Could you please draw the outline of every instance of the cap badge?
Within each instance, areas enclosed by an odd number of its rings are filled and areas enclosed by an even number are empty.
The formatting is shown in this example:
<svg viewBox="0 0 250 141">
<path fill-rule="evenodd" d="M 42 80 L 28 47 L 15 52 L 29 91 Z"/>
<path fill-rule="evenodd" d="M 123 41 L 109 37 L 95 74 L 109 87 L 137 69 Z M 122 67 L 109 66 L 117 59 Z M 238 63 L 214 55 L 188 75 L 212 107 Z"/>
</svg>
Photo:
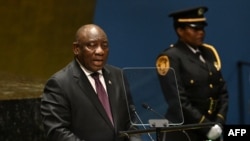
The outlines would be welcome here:
<svg viewBox="0 0 250 141">
<path fill-rule="evenodd" d="M 200 15 L 203 15 L 204 13 L 204 9 L 200 8 L 199 10 L 198 8 L 198 13 L 196 14 Z"/>
</svg>

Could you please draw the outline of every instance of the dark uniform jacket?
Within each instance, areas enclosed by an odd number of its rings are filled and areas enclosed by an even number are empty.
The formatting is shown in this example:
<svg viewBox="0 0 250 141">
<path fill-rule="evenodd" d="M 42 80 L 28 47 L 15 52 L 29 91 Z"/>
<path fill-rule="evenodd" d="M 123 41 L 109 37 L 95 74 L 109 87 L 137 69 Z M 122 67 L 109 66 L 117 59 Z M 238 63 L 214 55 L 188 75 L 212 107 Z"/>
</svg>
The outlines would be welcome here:
<svg viewBox="0 0 250 141">
<path fill-rule="evenodd" d="M 199 48 L 206 63 L 203 63 L 190 49 L 187 45 L 180 41 L 169 48 L 163 51 L 158 57 L 159 58 L 163 56 L 167 58 L 167 63 L 170 67 L 174 69 L 177 81 L 179 93 L 181 101 L 184 119 L 184 124 L 190 124 L 212 122 L 218 122 L 224 125 L 226 118 L 228 107 L 228 93 L 225 82 L 221 73 L 220 66 L 220 60 L 218 55 L 216 51 L 212 46 L 205 44 Z M 209 129 L 201 130 L 200 135 L 205 137 Z"/>
<path fill-rule="evenodd" d="M 120 138 L 118 133 L 121 131 L 125 131 L 131 128 L 127 105 L 127 99 L 124 89 L 121 70 L 115 67 L 108 65 L 105 66 L 103 70 L 103 74 L 107 88 L 111 105 L 114 123 L 114 126 L 113 126 L 99 100 L 87 77 L 81 69 L 78 63 L 74 60 L 63 69 L 51 77 L 46 83 L 41 103 L 41 112 L 45 129 L 47 133 L 49 140 L 54 141 L 124 141 L 128 139 L 124 138 Z"/>
</svg>

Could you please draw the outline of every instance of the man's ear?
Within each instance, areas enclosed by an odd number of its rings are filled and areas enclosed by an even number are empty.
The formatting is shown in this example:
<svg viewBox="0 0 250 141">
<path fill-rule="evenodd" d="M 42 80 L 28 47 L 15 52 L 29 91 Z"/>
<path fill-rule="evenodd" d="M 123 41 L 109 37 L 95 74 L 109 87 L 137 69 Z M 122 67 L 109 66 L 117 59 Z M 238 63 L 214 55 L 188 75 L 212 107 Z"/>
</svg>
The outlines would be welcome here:
<svg viewBox="0 0 250 141">
<path fill-rule="evenodd" d="M 72 49 L 74 54 L 77 55 L 79 54 L 79 44 L 75 42 L 73 42 L 73 44 Z"/>
</svg>

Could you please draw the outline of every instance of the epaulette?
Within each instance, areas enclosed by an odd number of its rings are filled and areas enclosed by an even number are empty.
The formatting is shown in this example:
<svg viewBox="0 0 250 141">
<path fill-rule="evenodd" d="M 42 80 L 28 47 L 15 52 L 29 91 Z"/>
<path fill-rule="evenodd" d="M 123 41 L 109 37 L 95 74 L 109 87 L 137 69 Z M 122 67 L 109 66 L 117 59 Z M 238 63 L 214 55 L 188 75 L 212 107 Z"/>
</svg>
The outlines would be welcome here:
<svg viewBox="0 0 250 141">
<path fill-rule="evenodd" d="M 218 72 L 221 68 L 221 61 L 219 56 L 214 46 L 204 43 L 203 46 L 211 50 L 215 56 L 216 60 L 214 63 L 215 68 L 216 66 L 216 68 Z"/>
</svg>

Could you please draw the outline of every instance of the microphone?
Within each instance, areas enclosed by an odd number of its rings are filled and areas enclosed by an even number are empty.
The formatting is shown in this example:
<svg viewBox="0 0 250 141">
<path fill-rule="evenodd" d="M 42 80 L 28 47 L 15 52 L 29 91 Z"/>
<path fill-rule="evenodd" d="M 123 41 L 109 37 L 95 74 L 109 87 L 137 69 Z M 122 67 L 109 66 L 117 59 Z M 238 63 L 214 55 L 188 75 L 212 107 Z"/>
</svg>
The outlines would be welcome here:
<svg viewBox="0 0 250 141">
<path fill-rule="evenodd" d="M 140 117 L 137 113 L 134 105 L 130 105 L 129 108 L 130 106 L 131 111 L 135 113 L 136 117 L 142 125 L 145 130 L 146 128 L 143 123 Z M 155 141 L 154 140 L 150 134 L 151 133 L 147 133 L 147 134 L 151 141 Z"/>
<path fill-rule="evenodd" d="M 147 104 L 145 102 L 144 104 L 143 102 L 142 107 L 148 110 L 153 112 L 162 118 L 166 119 L 164 116 L 156 111 Z M 187 138 L 189 140 L 187 141 L 191 141 L 191 140 L 188 134 L 185 130 L 181 130 L 181 132 L 183 132 Z M 166 137 L 166 135 L 164 132 L 163 139 L 164 141 Z"/>
<path fill-rule="evenodd" d="M 164 119 L 165 119 L 165 116 L 164 116 L 156 111 L 147 104 L 145 103 L 143 103 L 142 106 L 144 108 L 147 110 L 154 112 L 156 114 L 160 117 Z"/>
</svg>

